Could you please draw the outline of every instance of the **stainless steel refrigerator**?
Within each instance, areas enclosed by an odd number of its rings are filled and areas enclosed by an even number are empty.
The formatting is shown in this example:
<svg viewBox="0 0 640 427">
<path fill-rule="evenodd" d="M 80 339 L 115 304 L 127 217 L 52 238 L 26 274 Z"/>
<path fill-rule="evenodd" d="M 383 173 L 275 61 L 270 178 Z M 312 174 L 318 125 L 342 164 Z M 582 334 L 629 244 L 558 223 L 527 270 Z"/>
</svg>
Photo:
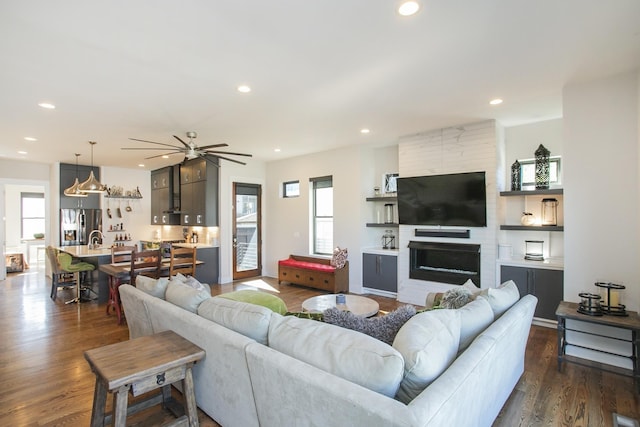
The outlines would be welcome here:
<svg viewBox="0 0 640 427">
<path fill-rule="evenodd" d="M 84 245 L 89 244 L 88 239 L 92 230 L 102 230 L 102 216 L 101 209 L 91 209 L 75 208 L 73 209 L 61 209 L 60 218 L 60 236 L 61 246 Z"/>
</svg>

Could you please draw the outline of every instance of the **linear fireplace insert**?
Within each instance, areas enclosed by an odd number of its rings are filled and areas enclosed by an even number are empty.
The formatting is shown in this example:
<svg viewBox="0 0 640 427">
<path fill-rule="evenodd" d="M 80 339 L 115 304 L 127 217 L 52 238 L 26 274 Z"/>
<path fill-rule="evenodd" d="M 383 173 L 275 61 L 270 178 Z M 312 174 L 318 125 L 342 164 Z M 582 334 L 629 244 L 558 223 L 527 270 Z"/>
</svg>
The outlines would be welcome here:
<svg viewBox="0 0 640 427">
<path fill-rule="evenodd" d="M 410 253 L 410 265 L 409 278 L 459 285 L 463 284 L 470 278 L 476 286 L 480 286 L 480 245 L 409 241 Z"/>
</svg>

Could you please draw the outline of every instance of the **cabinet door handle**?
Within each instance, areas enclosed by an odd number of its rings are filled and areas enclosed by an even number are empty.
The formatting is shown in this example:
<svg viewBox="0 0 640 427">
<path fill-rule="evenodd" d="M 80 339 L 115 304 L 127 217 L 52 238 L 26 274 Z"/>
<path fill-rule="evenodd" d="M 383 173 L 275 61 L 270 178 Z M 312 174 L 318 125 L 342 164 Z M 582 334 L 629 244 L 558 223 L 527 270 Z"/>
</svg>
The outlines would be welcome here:
<svg viewBox="0 0 640 427">
<path fill-rule="evenodd" d="M 381 256 L 377 255 L 379 256 L 376 256 L 376 274 L 380 275 L 380 270 Z"/>
</svg>

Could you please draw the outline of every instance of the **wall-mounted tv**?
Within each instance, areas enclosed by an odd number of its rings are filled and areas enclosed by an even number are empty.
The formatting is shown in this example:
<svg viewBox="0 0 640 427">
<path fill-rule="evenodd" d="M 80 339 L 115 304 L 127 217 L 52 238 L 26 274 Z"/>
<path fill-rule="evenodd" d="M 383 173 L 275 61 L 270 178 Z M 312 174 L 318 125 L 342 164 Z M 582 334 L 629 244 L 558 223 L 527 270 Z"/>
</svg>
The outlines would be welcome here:
<svg viewBox="0 0 640 427">
<path fill-rule="evenodd" d="M 486 191 L 485 172 L 464 173 L 397 178 L 397 188 L 399 223 L 409 225 L 424 225 L 486 227 Z"/>
</svg>

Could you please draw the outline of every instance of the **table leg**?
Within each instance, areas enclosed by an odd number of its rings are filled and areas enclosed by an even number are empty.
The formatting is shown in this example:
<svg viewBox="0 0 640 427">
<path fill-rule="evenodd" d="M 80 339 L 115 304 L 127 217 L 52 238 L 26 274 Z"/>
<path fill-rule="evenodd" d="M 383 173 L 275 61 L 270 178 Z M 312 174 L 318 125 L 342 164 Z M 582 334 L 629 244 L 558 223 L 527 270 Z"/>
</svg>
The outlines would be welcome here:
<svg viewBox="0 0 640 427">
<path fill-rule="evenodd" d="M 104 383 L 96 375 L 96 381 L 94 391 L 94 397 L 92 411 L 91 423 L 91 427 L 104 427 L 105 411 L 107 393 L 107 389 Z"/>
<path fill-rule="evenodd" d="M 561 371 L 562 363 L 565 352 L 566 331 L 565 326 L 565 318 L 559 316 L 557 327 L 557 351 L 558 371 Z"/>
<path fill-rule="evenodd" d="M 124 385 L 115 391 L 113 399 L 114 399 L 113 418 L 113 427 L 126 427 L 127 410 L 128 402 L 128 394 L 130 385 Z"/>
<path fill-rule="evenodd" d="M 185 374 L 185 378 L 182 380 L 185 405 L 190 427 L 198 427 L 199 425 L 196 402 L 195 399 L 194 386 L 192 374 L 192 364 L 188 364 Z"/>
</svg>

